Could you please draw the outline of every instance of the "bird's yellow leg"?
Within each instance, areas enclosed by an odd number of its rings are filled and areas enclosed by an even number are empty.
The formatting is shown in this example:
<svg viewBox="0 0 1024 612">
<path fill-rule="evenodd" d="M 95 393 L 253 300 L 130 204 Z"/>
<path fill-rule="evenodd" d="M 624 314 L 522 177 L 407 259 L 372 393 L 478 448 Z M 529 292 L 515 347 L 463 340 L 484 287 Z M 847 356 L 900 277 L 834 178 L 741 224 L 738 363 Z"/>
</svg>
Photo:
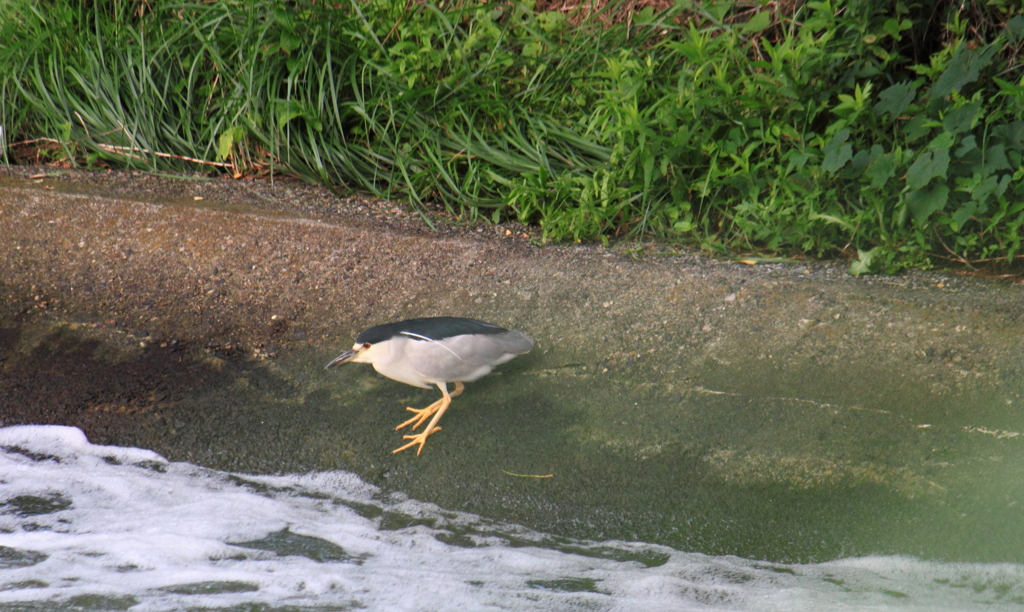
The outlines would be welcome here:
<svg viewBox="0 0 1024 612">
<path fill-rule="evenodd" d="M 464 389 L 464 385 L 460 382 L 456 382 L 456 387 L 453 393 L 449 394 L 447 390 L 447 385 L 443 383 L 438 385 L 444 396 L 436 403 L 438 405 L 428 426 L 419 434 L 402 436 L 405 439 L 411 441 L 399 448 L 394 450 L 392 454 L 400 452 L 418 444 L 417 455 L 421 453 L 428 436 L 440 430 L 436 425 L 451 403 L 451 398 L 460 394 Z M 430 407 L 422 410 L 428 410 L 432 407 Z"/>
<path fill-rule="evenodd" d="M 432 415 L 435 413 L 444 401 L 443 397 L 423 409 L 416 409 L 408 406 L 407 410 L 417 415 L 395 427 L 396 431 L 412 424 L 412 430 L 416 429 Z"/>
<path fill-rule="evenodd" d="M 402 423 L 395 428 L 396 431 L 412 424 L 411 430 L 415 430 L 421 425 L 437 411 L 445 401 L 444 396 L 424 409 L 416 409 L 408 406 L 407 411 L 413 412 L 416 416 Z M 456 382 L 454 391 L 447 397 L 451 398 L 460 395 L 465 388 L 463 382 Z M 446 392 L 446 384 L 444 384 L 443 392 Z"/>
</svg>

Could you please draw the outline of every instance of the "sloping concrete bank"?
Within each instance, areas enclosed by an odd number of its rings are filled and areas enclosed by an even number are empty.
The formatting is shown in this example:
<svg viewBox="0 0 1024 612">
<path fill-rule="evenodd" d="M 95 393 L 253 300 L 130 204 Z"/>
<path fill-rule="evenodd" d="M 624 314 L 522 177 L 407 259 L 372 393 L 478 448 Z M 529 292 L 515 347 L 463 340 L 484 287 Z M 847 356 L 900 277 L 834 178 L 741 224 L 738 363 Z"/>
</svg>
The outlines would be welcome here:
<svg viewBox="0 0 1024 612">
<path fill-rule="evenodd" d="M 388 203 L 344 198 L 304 185 L 178 180 L 135 173 L 66 173 L 39 180 L 20 170 L 0 170 L 0 418 L 3 424 L 52 423 L 80 426 L 94 443 L 149 447 L 171 458 L 244 473 L 348 469 L 391 491 L 569 536 L 654 540 L 691 550 L 782 560 L 893 552 L 950 558 L 1021 561 L 1015 537 L 1024 526 L 1024 415 L 1024 299 L 1021 288 L 939 274 L 854 279 L 832 265 L 741 265 L 695 255 L 634 258 L 599 247 L 535 247 L 520 228 L 443 228 L 436 232 Z M 368 366 L 322 367 L 368 325 L 403 318 L 434 315 L 469 316 L 524 330 L 538 341 L 535 351 L 466 389 L 422 454 L 393 455 L 404 407 L 426 405 L 436 395 L 377 377 Z"/>
</svg>

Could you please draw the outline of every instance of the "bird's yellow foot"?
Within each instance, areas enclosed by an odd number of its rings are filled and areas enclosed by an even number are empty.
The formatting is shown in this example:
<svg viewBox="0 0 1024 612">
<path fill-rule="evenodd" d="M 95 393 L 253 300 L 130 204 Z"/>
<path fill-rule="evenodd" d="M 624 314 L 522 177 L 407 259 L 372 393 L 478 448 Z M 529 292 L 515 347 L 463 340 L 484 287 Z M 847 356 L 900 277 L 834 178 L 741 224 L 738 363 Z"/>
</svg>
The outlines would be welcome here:
<svg viewBox="0 0 1024 612">
<path fill-rule="evenodd" d="M 402 436 L 403 438 L 411 441 L 401 447 L 394 450 L 393 455 L 407 449 L 417 444 L 419 445 L 416 455 L 420 455 L 428 436 L 442 429 L 439 427 L 434 427 L 431 429 L 429 428 L 419 434 Z"/>
<path fill-rule="evenodd" d="M 439 420 L 451 403 L 451 398 L 462 393 L 465 385 L 461 382 L 457 382 L 453 393 L 449 394 L 446 383 L 439 383 L 438 386 L 442 393 L 443 397 L 424 409 L 406 408 L 410 411 L 414 412 L 416 416 L 399 425 L 396 430 L 400 429 L 412 423 L 415 431 L 429 416 L 434 415 L 422 433 L 404 436 L 404 439 L 412 441 L 393 451 L 393 454 L 400 452 L 418 444 L 417 455 L 421 453 L 428 436 L 442 429 L 436 426 Z"/>
<path fill-rule="evenodd" d="M 423 409 L 416 409 L 408 406 L 407 411 L 413 412 L 416 416 L 402 423 L 395 428 L 396 431 L 412 424 L 412 430 L 416 429 L 420 426 L 431 416 L 436 412 L 443 402 L 443 397 L 437 401 Z"/>
</svg>

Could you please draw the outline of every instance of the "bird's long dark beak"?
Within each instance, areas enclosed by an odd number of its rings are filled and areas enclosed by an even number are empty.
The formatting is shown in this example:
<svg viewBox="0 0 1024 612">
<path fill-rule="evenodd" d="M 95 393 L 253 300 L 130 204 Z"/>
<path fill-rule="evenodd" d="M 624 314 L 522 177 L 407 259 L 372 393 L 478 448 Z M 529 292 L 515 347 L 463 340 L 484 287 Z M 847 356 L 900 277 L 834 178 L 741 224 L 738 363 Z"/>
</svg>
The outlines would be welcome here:
<svg viewBox="0 0 1024 612">
<path fill-rule="evenodd" d="M 355 349 L 351 349 L 346 351 L 334 359 L 324 367 L 326 369 L 338 364 L 342 364 L 347 362 L 353 359 L 359 352 Z"/>
</svg>

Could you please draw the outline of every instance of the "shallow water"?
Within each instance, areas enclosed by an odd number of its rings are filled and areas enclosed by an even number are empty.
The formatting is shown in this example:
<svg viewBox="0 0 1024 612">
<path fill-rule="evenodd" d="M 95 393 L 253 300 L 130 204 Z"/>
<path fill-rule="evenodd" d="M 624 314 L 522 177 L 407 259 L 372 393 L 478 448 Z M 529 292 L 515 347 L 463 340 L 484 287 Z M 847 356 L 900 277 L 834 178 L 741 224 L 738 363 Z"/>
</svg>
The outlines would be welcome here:
<svg viewBox="0 0 1024 612">
<path fill-rule="evenodd" d="M 79 425 L 101 443 L 149 448 L 170 458 L 225 471 L 257 474 L 350 471 L 372 485 L 452 510 L 518 524 L 557 537 L 650 542 L 685 551 L 786 563 L 809 563 L 874 555 L 899 555 L 949 562 L 1024 562 L 1018 535 L 1024 532 L 1024 425 L 1019 418 L 1023 380 L 1011 359 L 981 383 L 950 368 L 945 380 L 908 372 L 873 369 L 856 360 L 826 366 L 793 358 L 782 363 L 721 351 L 718 362 L 695 362 L 688 346 L 638 358 L 573 361 L 546 346 L 558 341 L 540 336 L 539 348 L 469 386 L 454 402 L 421 454 L 390 452 L 403 442 L 394 426 L 406 418 L 405 406 L 426 406 L 439 394 L 384 379 L 363 363 L 322 369 L 352 338 L 262 360 L 234 358 L 197 360 L 155 347 L 120 353 L 94 329 L 20 327 L 20 347 L 8 352 L 4 415 L 16 423 L 18 411 L 33 407 L 33 420 Z"/>
<path fill-rule="evenodd" d="M 619 541 L 593 542 L 553 536 L 383 492 L 349 473 L 338 471 L 279 476 L 238 475 L 167 460 L 148 450 L 90 444 L 79 429 L 56 426 L 20 426 L 0 429 L 0 605 L 9 610 L 137 610 L 208 609 L 429 610 L 452 609 L 493 610 L 981 610 L 1019 609 L 1024 603 L 1024 566 L 1013 564 L 939 563 L 898 556 L 851 558 L 816 564 L 777 564 L 683 552 L 665 546 Z"/>
<path fill-rule="evenodd" d="M 307 448 L 353 448 L 353 468 L 379 486 L 447 507 L 525 524 L 542 531 L 569 537 L 637 540 L 668 545 L 676 549 L 781 562 L 816 562 L 851 556 L 894 554 L 946 561 L 1023 562 L 1024 551 L 1015 537 L 1024 531 L 1024 438 L 1015 407 L 1021 404 L 1019 380 L 1009 376 L 1000 386 L 954 388 L 931 386 L 893 372 L 856 372 L 850 363 L 845 377 L 820 366 L 736 359 L 726 367 L 661 372 L 655 359 L 634 366 L 545 368 L 551 357 L 529 355 L 469 387 L 441 422 L 446 429 L 429 440 L 422 457 L 387 454 L 400 439 L 393 429 L 403 406 L 429 403 L 432 393 L 412 391 L 356 366 L 308 379 L 302 409 L 319 415 L 324 426 L 299 437 Z M 553 475 L 550 479 L 516 478 L 508 474 Z"/>
</svg>

